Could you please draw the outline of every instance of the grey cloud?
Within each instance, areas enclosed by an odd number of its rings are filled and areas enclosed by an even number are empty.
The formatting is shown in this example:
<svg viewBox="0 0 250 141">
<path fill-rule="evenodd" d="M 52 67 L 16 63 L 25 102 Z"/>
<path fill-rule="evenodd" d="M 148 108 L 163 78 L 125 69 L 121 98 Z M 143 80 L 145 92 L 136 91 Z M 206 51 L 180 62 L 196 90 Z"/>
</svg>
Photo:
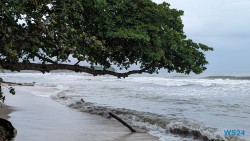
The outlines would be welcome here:
<svg viewBox="0 0 250 141">
<path fill-rule="evenodd" d="M 197 42 L 203 43 L 214 48 L 216 50 L 213 52 L 207 53 L 207 57 L 210 64 L 208 66 L 208 70 L 215 71 L 246 71 L 250 72 L 250 63 L 249 65 L 250 57 L 250 15 L 249 17 L 250 9 L 250 1 L 248 0 L 186 0 L 169 0 L 165 2 L 170 3 L 172 8 L 175 8 L 184 11 L 184 16 L 182 17 L 184 25 L 184 30 L 188 38 L 190 38 Z M 164 0 L 153 0 L 158 3 L 162 3 Z"/>
</svg>

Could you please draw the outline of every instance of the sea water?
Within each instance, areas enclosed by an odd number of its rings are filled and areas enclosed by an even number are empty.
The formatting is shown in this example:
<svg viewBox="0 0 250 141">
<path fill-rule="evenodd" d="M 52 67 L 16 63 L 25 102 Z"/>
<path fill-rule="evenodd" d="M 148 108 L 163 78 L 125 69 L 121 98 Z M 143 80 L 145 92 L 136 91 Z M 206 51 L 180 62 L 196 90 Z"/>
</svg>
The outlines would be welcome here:
<svg viewBox="0 0 250 141">
<path fill-rule="evenodd" d="M 208 139 L 227 140 L 250 140 L 250 78 L 248 74 L 226 75 L 217 74 L 215 75 L 189 76 L 164 74 L 156 75 L 134 75 L 124 79 L 119 79 L 112 76 L 100 76 L 94 77 L 90 75 L 82 73 L 64 72 L 59 72 L 55 73 L 2 73 L 0 75 L 5 81 L 24 82 L 36 82 L 36 86 L 42 86 L 57 89 L 56 93 L 42 92 L 33 94 L 42 97 L 50 97 L 66 105 L 83 111 L 107 117 L 110 110 L 115 113 L 131 125 L 146 129 L 153 135 L 159 137 L 161 141 L 194 140 L 204 140 Z M 231 130 L 244 131 L 244 134 L 226 135 L 226 131 Z"/>
</svg>

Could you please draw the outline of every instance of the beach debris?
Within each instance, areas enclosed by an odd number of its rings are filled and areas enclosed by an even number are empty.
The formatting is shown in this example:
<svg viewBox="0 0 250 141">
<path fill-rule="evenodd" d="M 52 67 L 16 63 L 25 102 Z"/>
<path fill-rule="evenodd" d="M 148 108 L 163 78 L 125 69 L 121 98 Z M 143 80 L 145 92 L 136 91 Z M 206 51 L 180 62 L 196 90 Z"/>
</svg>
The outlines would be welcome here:
<svg viewBox="0 0 250 141">
<path fill-rule="evenodd" d="M 17 130 L 12 126 L 11 122 L 5 119 L 1 118 L 0 119 L 0 141 L 12 141 L 15 137 L 17 133 Z"/>
<path fill-rule="evenodd" d="M 81 102 L 85 103 L 83 102 L 85 102 L 81 97 Z"/>
<path fill-rule="evenodd" d="M 109 111 L 109 115 L 114 118 L 120 122 L 125 126 L 131 130 L 131 132 L 136 132 L 136 130 L 134 129 L 124 121 L 120 118 L 114 114 L 110 112 Z"/>
</svg>

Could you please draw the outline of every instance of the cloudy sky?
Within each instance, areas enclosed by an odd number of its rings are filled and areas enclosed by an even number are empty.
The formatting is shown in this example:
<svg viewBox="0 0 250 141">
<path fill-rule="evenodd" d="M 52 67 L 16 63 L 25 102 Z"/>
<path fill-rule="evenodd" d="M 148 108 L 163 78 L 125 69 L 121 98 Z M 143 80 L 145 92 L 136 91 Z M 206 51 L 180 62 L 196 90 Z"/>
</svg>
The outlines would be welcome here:
<svg viewBox="0 0 250 141">
<path fill-rule="evenodd" d="M 182 17 L 184 25 L 184 30 L 187 36 L 192 39 L 196 42 L 203 43 L 209 46 L 214 48 L 214 51 L 206 54 L 209 63 L 207 72 L 250 72 L 250 6 L 250 0 L 184 0 L 165 0 L 166 2 L 170 3 L 172 8 L 175 8 L 184 11 L 184 16 Z M 162 3 L 164 0 L 152 0 L 158 3 Z"/>
</svg>

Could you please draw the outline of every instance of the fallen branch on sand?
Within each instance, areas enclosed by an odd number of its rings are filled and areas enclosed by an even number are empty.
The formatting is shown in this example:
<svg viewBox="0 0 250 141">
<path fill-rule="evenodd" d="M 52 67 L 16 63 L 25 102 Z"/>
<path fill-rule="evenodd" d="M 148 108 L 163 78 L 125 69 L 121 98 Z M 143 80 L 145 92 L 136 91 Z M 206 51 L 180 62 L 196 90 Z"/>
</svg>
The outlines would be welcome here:
<svg viewBox="0 0 250 141">
<path fill-rule="evenodd" d="M 125 126 L 131 130 L 131 132 L 136 132 L 136 130 L 134 129 L 124 121 L 114 114 L 110 112 L 109 111 L 109 115 L 114 118 L 120 122 Z"/>
</svg>

